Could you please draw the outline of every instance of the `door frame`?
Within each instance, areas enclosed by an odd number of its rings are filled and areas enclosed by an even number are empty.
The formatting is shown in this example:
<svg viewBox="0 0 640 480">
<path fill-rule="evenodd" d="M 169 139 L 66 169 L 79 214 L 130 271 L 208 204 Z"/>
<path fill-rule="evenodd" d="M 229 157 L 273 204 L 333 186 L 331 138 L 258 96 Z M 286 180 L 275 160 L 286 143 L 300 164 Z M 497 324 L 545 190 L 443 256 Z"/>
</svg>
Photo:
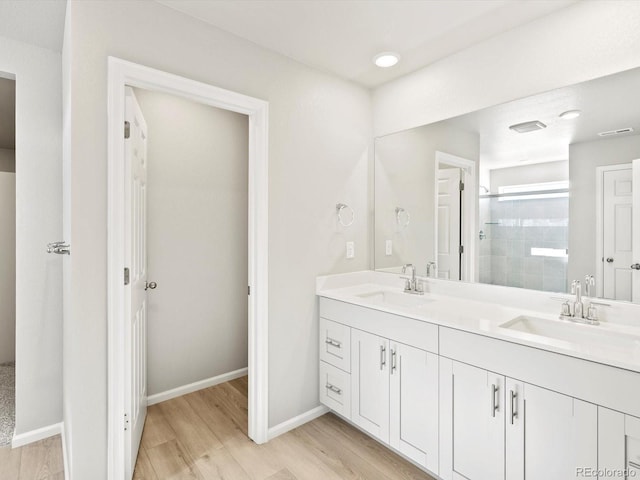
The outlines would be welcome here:
<svg viewBox="0 0 640 480">
<path fill-rule="evenodd" d="M 441 164 L 452 166 L 459 168 L 464 172 L 464 188 L 461 205 L 464 214 L 461 220 L 463 245 L 464 249 L 462 256 L 463 263 L 462 272 L 462 281 L 475 282 L 476 262 L 476 240 L 475 236 L 478 212 L 476 190 L 477 190 L 476 167 L 476 161 L 467 159 L 441 151 L 435 151 L 434 189 L 434 226 L 438 226 L 438 171 Z M 437 261 L 437 245 L 438 237 L 437 228 L 434 228 L 434 257 Z"/>
<path fill-rule="evenodd" d="M 603 298 L 604 292 L 604 233 L 603 229 L 604 223 L 604 173 L 610 171 L 632 169 L 632 163 L 625 163 L 621 164 L 615 164 L 599 166 L 596 167 L 595 202 L 596 218 L 596 229 L 595 234 L 596 242 L 595 265 L 596 297 Z"/>
<path fill-rule="evenodd" d="M 110 56 L 108 60 L 108 117 L 107 121 L 108 159 L 108 226 L 107 245 L 108 256 L 107 301 L 108 323 L 108 480 L 122 480 L 125 471 L 124 410 L 125 377 L 124 373 L 125 293 L 123 278 L 124 258 L 124 119 L 125 85 L 169 94 L 200 103 L 246 115 L 249 122 L 248 181 L 248 282 L 250 289 L 248 300 L 248 361 L 249 383 L 248 408 L 248 436 L 258 444 L 268 441 L 268 102 L 162 71 Z"/>
</svg>

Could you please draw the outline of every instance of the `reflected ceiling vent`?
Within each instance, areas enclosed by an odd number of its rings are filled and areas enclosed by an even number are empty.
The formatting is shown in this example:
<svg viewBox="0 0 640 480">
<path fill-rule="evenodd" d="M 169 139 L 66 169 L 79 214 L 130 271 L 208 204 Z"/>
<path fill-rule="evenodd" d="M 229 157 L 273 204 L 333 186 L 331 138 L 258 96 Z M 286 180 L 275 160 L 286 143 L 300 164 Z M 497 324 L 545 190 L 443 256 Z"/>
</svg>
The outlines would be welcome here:
<svg viewBox="0 0 640 480">
<path fill-rule="evenodd" d="M 608 136 L 619 135 L 632 132 L 635 131 L 630 127 L 626 127 L 628 128 L 623 128 L 615 130 L 607 131 L 598 133 L 599 136 Z"/>
<path fill-rule="evenodd" d="M 526 133 L 546 128 L 545 124 L 541 122 L 536 120 L 537 121 L 531 121 L 513 125 L 509 126 L 509 129 L 513 130 L 519 133 Z"/>
</svg>

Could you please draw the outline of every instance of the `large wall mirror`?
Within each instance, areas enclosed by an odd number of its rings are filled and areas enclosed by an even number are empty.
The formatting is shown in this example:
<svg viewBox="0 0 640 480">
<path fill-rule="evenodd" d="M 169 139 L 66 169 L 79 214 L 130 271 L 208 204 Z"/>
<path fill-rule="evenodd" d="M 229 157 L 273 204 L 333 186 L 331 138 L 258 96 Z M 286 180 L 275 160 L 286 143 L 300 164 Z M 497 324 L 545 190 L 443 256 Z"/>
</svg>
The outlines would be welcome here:
<svg viewBox="0 0 640 480">
<path fill-rule="evenodd" d="M 399 273 L 403 264 L 413 264 L 420 275 L 555 292 L 568 292 L 571 280 L 594 276 L 592 294 L 609 299 L 640 302 L 640 105 L 639 101 L 640 69 L 635 69 L 473 112 L 446 120 L 377 138 L 375 144 L 375 270 Z"/>
</svg>

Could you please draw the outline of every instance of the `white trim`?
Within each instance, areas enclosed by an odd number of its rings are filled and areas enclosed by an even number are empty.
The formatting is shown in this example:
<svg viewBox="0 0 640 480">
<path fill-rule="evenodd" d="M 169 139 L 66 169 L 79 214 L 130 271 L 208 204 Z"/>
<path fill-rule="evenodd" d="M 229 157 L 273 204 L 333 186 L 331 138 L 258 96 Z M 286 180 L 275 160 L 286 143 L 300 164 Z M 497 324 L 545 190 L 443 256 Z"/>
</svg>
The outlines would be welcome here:
<svg viewBox="0 0 640 480">
<path fill-rule="evenodd" d="M 65 425 L 63 421 L 60 425 L 61 425 L 61 438 L 62 450 L 63 460 L 64 476 L 65 480 L 70 480 L 71 476 L 70 472 L 66 436 Z"/>
<path fill-rule="evenodd" d="M 596 228 L 595 232 L 596 244 L 595 267 L 596 297 L 603 298 L 604 294 L 604 265 L 603 261 L 604 255 L 604 234 L 603 230 L 604 214 L 604 173 L 607 171 L 613 171 L 633 168 L 631 163 L 625 164 L 619 164 L 600 166 L 596 167 L 595 203 L 596 219 Z"/>
<path fill-rule="evenodd" d="M 200 390 L 223 383 L 245 376 L 248 372 L 248 368 L 244 368 L 216 376 L 172 389 L 156 394 L 147 396 L 147 405 L 149 406 L 188 394 Z"/>
<path fill-rule="evenodd" d="M 62 433 L 62 423 L 57 423 L 20 434 L 14 435 L 11 445 L 13 449 L 24 446 Z"/>
<path fill-rule="evenodd" d="M 462 235 L 464 250 L 463 256 L 462 281 L 475 282 L 476 260 L 477 262 L 476 249 L 476 240 L 478 209 L 476 193 L 477 178 L 476 177 L 476 162 L 441 151 L 435 151 L 435 181 L 434 195 L 435 199 L 434 214 L 434 226 L 438 226 L 438 171 L 440 163 L 457 167 L 465 171 L 463 201 L 462 209 L 464 213 L 462 223 Z M 437 263 L 437 228 L 434 228 L 434 259 Z"/>
<path fill-rule="evenodd" d="M 268 102 L 116 58 L 108 56 L 108 292 L 108 480 L 124 479 L 125 445 L 122 420 L 124 413 L 124 289 L 122 278 L 124 263 L 124 169 L 123 165 L 124 143 L 123 137 L 125 85 L 171 94 L 197 102 L 247 115 L 249 122 L 249 210 L 248 241 L 249 245 L 248 274 L 251 293 L 248 300 L 249 390 L 248 406 L 249 413 L 248 434 L 257 444 L 268 441 Z"/>
<path fill-rule="evenodd" d="M 331 410 L 325 406 L 321 405 L 277 425 L 269 429 L 268 434 L 268 439 L 271 440 L 277 437 L 313 420 L 329 412 Z"/>
</svg>

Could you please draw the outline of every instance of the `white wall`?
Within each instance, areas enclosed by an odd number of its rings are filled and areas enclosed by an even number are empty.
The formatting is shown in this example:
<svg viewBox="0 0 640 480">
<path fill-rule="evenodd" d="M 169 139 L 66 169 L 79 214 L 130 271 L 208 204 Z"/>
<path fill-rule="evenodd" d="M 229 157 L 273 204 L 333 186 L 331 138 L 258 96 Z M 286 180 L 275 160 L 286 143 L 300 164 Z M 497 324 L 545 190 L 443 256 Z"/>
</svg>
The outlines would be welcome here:
<svg viewBox="0 0 640 480">
<path fill-rule="evenodd" d="M 376 136 L 431 123 L 505 102 L 640 66 L 640 2 L 632 0 L 612 0 L 608 1 L 583 1 L 515 29 L 508 31 L 441 60 L 423 69 L 377 88 L 373 93 L 374 131 Z"/>
<path fill-rule="evenodd" d="M 0 148 L 0 172 L 15 172 L 15 150 L 9 149 Z"/>
<path fill-rule="evenodd" d="M 581 279 L 587 274 L 594 275 L 596 271 L 596 201 L 595 197 L 596 181 L 596 167 L 601 166 L 629 163 L 633 160 L 640 158 L 640 135 L 633 135 L 616 138 L 606 138 L 593 141 L 573 144 L 569 146 L 569 173 L 571 193 L 569 207 L 569 251 L 568 280 Z"/>
<path fill-rule="evenodd" d="M 107 55 L 113 55 L 269 101 L 269 353 L 269 424 L 273 426 L 318 406 L 316 275 L 366 269 L 369 265 L 368 211 L 368 168 L 372 134 L 370 96 L 366 89 L 307 67 L 152 2 L 95 2 L 71 2 L 65 53 L 69 51 L 70 115 L 70 165 L 72 254 L 70 260 L 70 286 L 69 311 L 65 313 L 65 425 L 72 440 L 71 468 L 75 479 L 104 479 L 106 475 L 107 416 L 106 411 L 107 382 L 106 265 L 107 164 L 106 139 Z M 347 229 L 336 228 L 335 206 L 339 201 L 352 205 L 358 215 L 353 226 Z M 356 241 L 356 259 L 344 259 L 346 240 Z"/>
<path fill-rule="evenodd" d="M 477 133 L 458 130 L 443 122 L 417 128 L 376 139 L 375 151 L 375 269 L 385 269 L 411 263 L 416 266 L 418 274 L 425 275 L 427 262 L 438 260 L 434 257 L 435 247 L 434 226 L 435 212 L 435 184 L 436 150 L 478 162 L 480 145 L 480 139 Z M 403 207 L 410 215 L 410 224 L 401 229 L 396 222 L 395 207 Z M 389 256 L 385 253 L 385 240 L 391 240 L 393 245 L 393 254 Z"/>
<path fill-rule="evenodd" d="M 16 244 L 15 229 L 16 222 L 15 195 L 15 174 L 0 171 L 0 364 L 15 360 L 15 293 L 16 289 L 15 276 L 15 248 Z"/>
<path fill-rule="evenodd" d="M 157 289 L 148 291 L 149 318 L 148 337 L 148 393 L 152 395 L 212 377 L 247 367 L 248 311 L 247 305 L 248 193 L 248 118 L 243 115 L 184 100 L 174 96 L 137 89 L 136 94 L 148 127 L 147 212 L 148 280 L 158 282 Z"/>
<path fill-rule="evenodd" d="M 62 311 L 61 298 L 62 263 L 60 257 L 46 254 L 46 242 L 60 240 L 62 187 L 61 182 L 61 54 L 5 38 L 0 38 L 0 71 L 14 74 L 16 78 L 16 331 L 16 434 L 23 433 L 59 422 L 62 417 L 61 354 Z"/>
</svg>

